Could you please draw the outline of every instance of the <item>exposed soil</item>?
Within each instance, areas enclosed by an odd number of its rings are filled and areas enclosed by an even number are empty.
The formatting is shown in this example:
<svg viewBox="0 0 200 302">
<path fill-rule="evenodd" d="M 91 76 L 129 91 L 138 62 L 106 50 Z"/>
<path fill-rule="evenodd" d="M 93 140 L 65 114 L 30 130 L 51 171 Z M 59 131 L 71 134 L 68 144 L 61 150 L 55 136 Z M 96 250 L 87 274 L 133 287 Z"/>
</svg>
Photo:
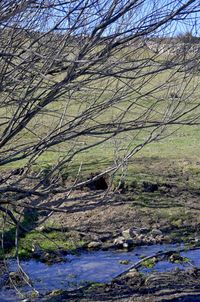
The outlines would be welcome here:
<svg viewBox="0 0 200 302">
<path fill-rule="evenodd" d="M 67 199 L 61 194 L 53 197 L 45 206 L 54 206 L 62 201 L 63 203 L 61 207 L 66 213 L 55 213 L 51 218 L 51 226 L 60 224 L 61 229 L 67 229 L 86 241 L 91 240 L 98 240 L 105 242 L 113 239 L 120 235 L 122 231 L 132 227 L 145 228 L 151 232 L 152 229 L 159 229 L 163 232 L 165 242 L 178 241 L 196 242 L 200 241 L 200 215 L 196 215 L 200 211 L 199 200 L 200 198 L 198 193 L 174 186 L 162 185 L 154 192 L 145 192 L 145 190 L 137 189 L 133 191 L 128 191 L 123 194 L 119 192 L 105 196 L 105 192 L 100 191 L 90 192 L 75 192 L 71 199 Z"/>
</svg>

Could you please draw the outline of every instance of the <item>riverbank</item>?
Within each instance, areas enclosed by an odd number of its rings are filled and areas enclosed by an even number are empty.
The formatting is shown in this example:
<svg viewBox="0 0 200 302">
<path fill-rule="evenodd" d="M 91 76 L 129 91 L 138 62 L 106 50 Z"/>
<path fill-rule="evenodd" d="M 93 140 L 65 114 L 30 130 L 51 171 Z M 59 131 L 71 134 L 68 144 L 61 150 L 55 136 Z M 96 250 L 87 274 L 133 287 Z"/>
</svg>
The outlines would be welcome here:
<svg viewBox="0 0 200 302">
<path fill-rule="evenodd" d="M 87 188 L 73 192 L 68 198 L 64 193 L 51 196 L 42 203 L 43 210 L 34 212 L 30 211 L 26 213 L 25 226 L 30 229 L 19 238 L 19 255 L 20 259 L 36 258 L 50 265 L 62 261 L 62 253 L 68 254 L 83 251 L 131 251 L 143 245 L 148 246 L 155 244 L 162 244 L 185 243 L 187 247 L 198 246 L 200 242 L 199 189 L 198 190 L 199 179 L 198 164 L 192 169 L 189 162 L 181 170 L 171 163 L 164 166 L 163 162 L 154 161 L 154 165 L 148 161 L 139 161 L 140 167 L 140 172 L 128 175 L 123 187 L 116 191 L 107 193 L 106 190 L 91 190 Z M 115 293 L 118 280 L 107 284 L 93 284 L 85 291 L 78 290 L 72 293 L 52 291 L 47 301 L 66 301 L 66 297 L 75 301 L 94 301 L 103 301 L 166 301 L 164 299 L 177 299 L 178 296 L 198 293 L 199 272 L 196 277 L 191 272 L 179 272 L 178 286 L 173 288 L 176 277 L 174 272 L 168 273 L 157 273 L 156 278 L 162 280 L 162 284 L 156 286 L 154 295 L 153 284 L 147 285 L 145 280 L 123 277 L 116 297 Z M 10 229 L 5 235 L 8 245 L 7 256 L 14 256 L 15 248 L 11 245 L 15 232 Z M 55 207 L 61 203 L 60 212 L 56 212 L 47 220 L 47 208 Z M 189 278 L 190 282 L 187 287 L 185 280 Z M 143 173 L 148 170 L 148 175 Z M 128 288 L 128 293 L 123 291 Z M 161 300 L 156 300 L 159 295 Z"/>
</svg>

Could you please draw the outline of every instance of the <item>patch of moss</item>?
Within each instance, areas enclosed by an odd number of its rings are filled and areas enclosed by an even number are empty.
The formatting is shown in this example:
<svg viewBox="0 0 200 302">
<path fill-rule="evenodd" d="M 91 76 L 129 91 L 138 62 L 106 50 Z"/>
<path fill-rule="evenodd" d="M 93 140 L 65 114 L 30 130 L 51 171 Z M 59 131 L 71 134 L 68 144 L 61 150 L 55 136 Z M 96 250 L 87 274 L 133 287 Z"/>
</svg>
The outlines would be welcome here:
<svg viewBox="0 0 200 302">
<path fill-rule="evenodd" d="M 183 262 L 186 263 L 190 262 L 190 259 L 186 257 L 183 257 Z"/>
<path fill-rule="evenodd" d="M 20 247 L 18 252 L 18 256 L 21 258 L 26 259 L 30 258 L 31 254 L 32 251 L 28 249 L 23 249 L 25 248 Z"/>
<path fill-rule="evenodd" d="M 153 268 L 156 262 L 157 262 L 156 258 L 152 258 L 150 259 L 144 260 L 141 264 L 141 266 L 149 269 Z"/>
<path fill-rule="evenodd" d="M 90 289 L 92 289 L 102 287 L 104 286 L 104 283 L 96 282 L 90 282 L 89 290 Z"/>
<path fill-rule="evenodd" d="M 50 296 L 56 296 L 61 294 L 62 292 L 62 290 L 58 289 L 56 289 L 52 291 L 49 295 Z"/>
<path fill-rule="evenodd" d="M 42 251 L 47 251 L 52 252 L 57 250 L 58 248 L 63 250 L 72 251 L 82 247 L 85 243 L 83 240 L 75 241 L 69 240 L 66 234 L 62 232 L 55 232 L 57 231 L 48 232 L 48 234 L 43 233 L 34 231 L 30 231 L 32 232 L 26 234 L 24 237 L 19 240 L 19 245 L 23 255 L 23 251 L 31 251 L 34 244 L 40 247 Z"/>
<path fill-rule="evenodd" d="M 191 261 L 186 257 L 179 256 L 181 255 L 179 253 L 175 253 L 173 254 L 169 257 L 169 261 L 173 263 L 179 264 L 180 263 L 187 263 Z"/>
</svg>

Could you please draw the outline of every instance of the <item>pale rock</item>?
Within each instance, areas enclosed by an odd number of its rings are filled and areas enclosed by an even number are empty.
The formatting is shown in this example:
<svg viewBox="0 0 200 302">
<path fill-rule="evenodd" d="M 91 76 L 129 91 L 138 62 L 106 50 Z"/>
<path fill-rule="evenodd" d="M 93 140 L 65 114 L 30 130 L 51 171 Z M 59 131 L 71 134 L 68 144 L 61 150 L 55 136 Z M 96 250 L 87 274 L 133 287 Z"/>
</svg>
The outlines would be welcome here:
<svg viewBox="0 0 200 302">
<path fill-rule="evenodd" d="M 93 241 L 91 242 L 86 246 L 90 249 L 96 249 L 100 248 L 102 244 L 100 244 L 102 243 L 97 241 Z"/>
<path fill-rule="evenodd" d="M 131 238 L 130 229 L 129 229 L 122 231 L 122 236 L 127 239 Z"/>
<path fill-rule="evenodd" d="M 140 277 L 140 273 L 135 269 L 132 269 L 128 271 L 126 275 L 128 277 L 132 278 L 137 277 L 135 278 L 139 277 L 138 278 Z"/>
<path fill-rule="evenodd" d="M 133 246 L 133 240 L 129 239 L 126 239 L 123 244 L 123 247 L 127 249 L 128 249 Z"/>
<path fill-rule="evenodd" d="M 116 238 L 114 241 L 114 244 L 116 247 L 123 248 L 121 247 L 125 248 L 129 248 L 134 245 L 132 244 L 134 243 L 132 239 L 127 239 L 121 236 L 121 237 Z"/>
<path fill-rule="evenodd" d="M 139 228 L 135 227 L 132 227 L 128 229 L 122 231 L 122 236 L 127 239 L 136 237 L 137 236 L 141 234 L 141 230 Z"/>
<path fill-rule="evenodd" d="M 121 236 L 119 237 L 117 237 L 114 241 L 114 245 L 118 246 L 123 245 L 125 238 Z"/>
<path fill-rule="evenodd" d="M 39 226 L 38 229 L 39 232 L 44 232 L 46 228 L 44 227 L 46 226 Z"/>
</svg>

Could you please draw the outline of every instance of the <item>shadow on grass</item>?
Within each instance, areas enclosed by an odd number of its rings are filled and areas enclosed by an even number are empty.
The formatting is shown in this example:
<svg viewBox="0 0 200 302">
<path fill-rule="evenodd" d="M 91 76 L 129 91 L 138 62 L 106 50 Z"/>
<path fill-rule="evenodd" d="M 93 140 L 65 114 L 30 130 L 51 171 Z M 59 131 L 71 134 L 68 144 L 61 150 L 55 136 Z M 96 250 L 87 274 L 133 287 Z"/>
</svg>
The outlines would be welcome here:
<svg viewBox="0 0 200 302">
<path fill-rule="evenodd" d="M 23 221 L 20 224 L 22 228 L 19 229 L 19 236 L 20 238 L 26 235 L 26 233 L 30 232 L 31 231 L 35 228 L 37 219 L 38 219 L 38 215 L 37 210 L 33 209 L 32 210 L 28 209 L 25 209 L 23 217 Z M 4 240 L 3 239 L 3 244 L 5 251 L 9 253 L 9 252 L 15 245 L 16 232 L 16 228 L 15 226 L 4 232 L 3 236 Z"/>
<path fill-rule="evenodd" d="M 176 208 L 183 208 L 185 207 L 184 203 L 174 201 L 172 198 L 168 198 L 161 200 L 154 200 L 153 195 L 144 200 L 143 198 L 139 198 L 135 201 L 133 197 L 117 194 L 109 196 L 105 196 L 105 192 L 90 192 L 87 194 L 70 198 L 61 197 L 55 200 L 49 200 L 43 203 L 40 208 L 44 216 L 48 214 L 48 209 L 55 208 L 61 205 L 60 209 L 67 213 L 76 213 L 90 211 L 96 209 L 100 209 L 105 206 L 110 206 L 117 207 L 121 205 L 128 205 L 133 208 L 137 206 L 141 208 L 163 209 Z"/>
</svg>

